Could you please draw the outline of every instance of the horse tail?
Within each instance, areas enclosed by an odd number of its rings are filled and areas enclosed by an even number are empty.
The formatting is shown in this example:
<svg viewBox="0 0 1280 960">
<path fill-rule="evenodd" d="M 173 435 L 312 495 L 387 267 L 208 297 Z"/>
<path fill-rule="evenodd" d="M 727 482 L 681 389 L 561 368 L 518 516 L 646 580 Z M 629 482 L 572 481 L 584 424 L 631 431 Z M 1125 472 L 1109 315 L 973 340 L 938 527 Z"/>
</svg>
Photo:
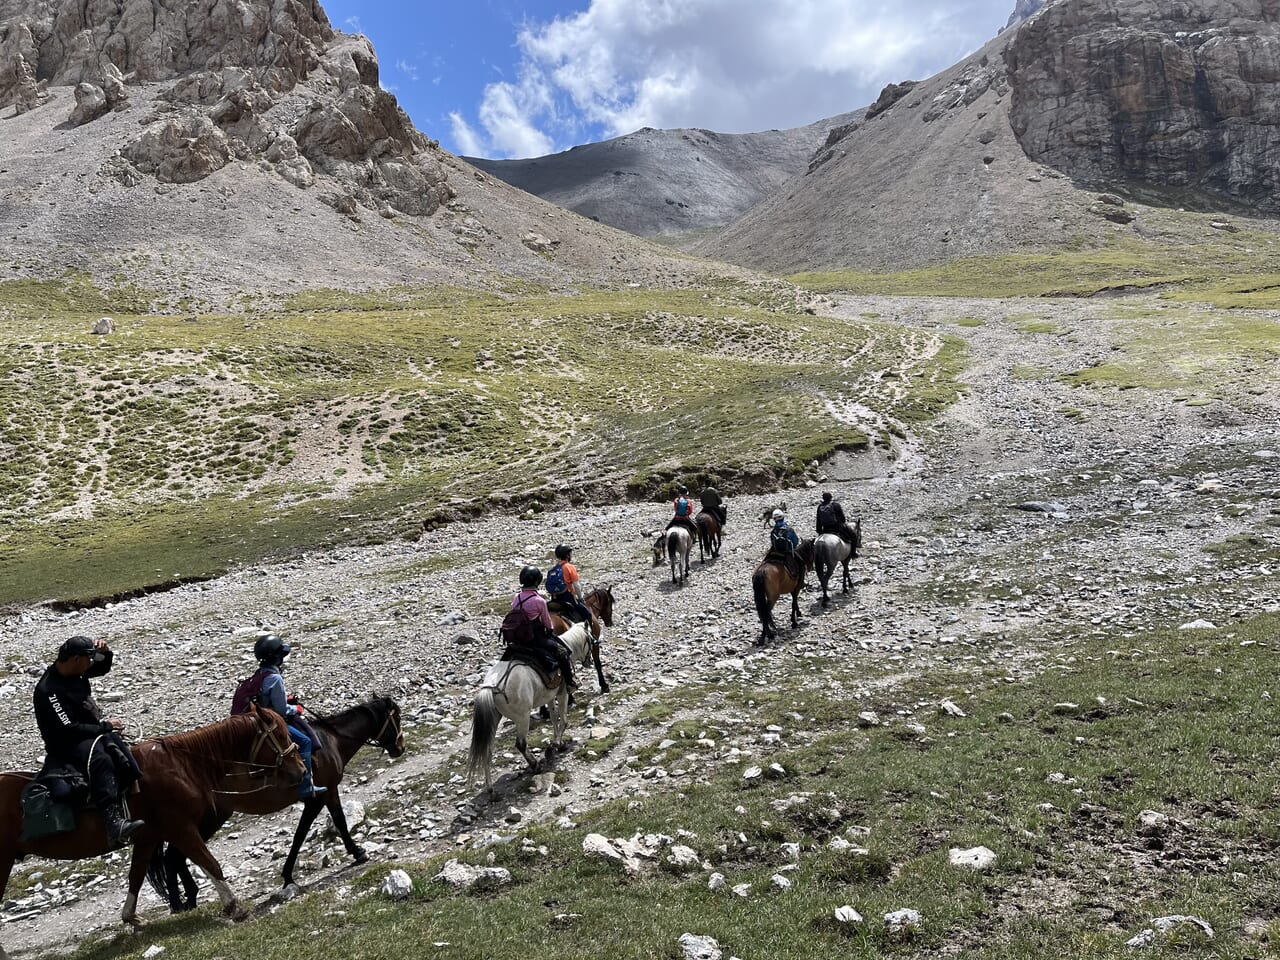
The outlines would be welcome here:
<svg viewBox="0 0 1280 960">
<path fill-rule="evenodd" d="M 500 718 L 492 689 L 484 688 L 477 693 L 474 699 L 472 734 L 468 772 L 468 784 L 473 782 L 477 771 L 485 770 L 489 765 L 493 744 Z"/>
<path fill-rule="evenodd" d="M 762 625 L 767 628 L 771 616 L 769 600 L 767 592 L 766 575 L 765 570 L 761 569 L 755 572 L 752 577 L 752 587 L 755 606 Z"/>
<path fill-rule="evenodd" d="M 165 864 L 165 852 L 168 846 L 165 842 L 161 842 L 156 845 L 151 859 L 147 868 L 146 878 L 157 895 L 166 903 L 172 904 L 174 891 L 170 890 Z"/>
</svg>

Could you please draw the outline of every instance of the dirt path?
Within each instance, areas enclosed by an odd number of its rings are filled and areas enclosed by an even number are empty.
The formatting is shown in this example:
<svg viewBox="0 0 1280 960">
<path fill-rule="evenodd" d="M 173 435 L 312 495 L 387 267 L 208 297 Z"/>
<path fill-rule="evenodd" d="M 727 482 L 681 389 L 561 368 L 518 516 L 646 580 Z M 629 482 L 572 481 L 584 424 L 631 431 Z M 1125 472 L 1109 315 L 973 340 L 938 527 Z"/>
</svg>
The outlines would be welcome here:
<svg viewBox="0 0 1280 960">
<path fill-rule="evenodd" d="M 852 319 L 869 313 L 920 330 L 899 371 L 829 400 L 833 417 L 858 420 L 857 390 L 890 388 L 942 334 L 965 337 L 973 354 L 966 397 L 902 446 L 899 459 L 843 457 L 828 466 L 848 513 L 863 516 L 866 544 L 854 593 L 822 612 L 815 588 L 804 594 L 805 621 L 777 646 L 763 649 L 747 583 L 765 542 L 756 518 L 765 505 L 785 499 L 802 534 L 810 532 L 820 489 L 791 489 L 769 497 L 733 497 L 724 553 L 677 590 L 648 560 L 648 543 L 637 534 L 666 520 L 662 505 L 624 505 L 549 513 L 532 520 L 488 519 L 435 531 L 419 542 L 350 549 L 237 572 L 218 581 L 66 617 L 35 608 L 0 623 L 0 722 L 18 732 L 0 750 L 3 766 L 29 767 L 39 756 L 29 705 L 30 687 L 60 641 L 75 632 L 103 636 L 118 649 L 118 669 L 95 685 L 106 710 L 137 722 L 145 735 L 184 729 L 220 717 L 238 678 L 251 670 L 249 633 L 260 625 L 282 632 L 296 645 L 287 676 L 315 712 L 338 710 L 376 691 L 394 694 L 405 711 L 410 752 L 398 763 L 372 757 L 358 764 L 343 794 L 377 809 L 360 830 L 375 859 L 414 859 L 512 830 L 512 822 L 566 817 L 606 799 L 662 788 L 667 774 L 625 763 L 654 733 L 633 727 L 635 715 L 660 691 L 728 674 L 749 683 L 776 665 L 814 656 L 893 658 L 903 677 L 964 657 L 1010 670 L 1032 669 L 1037 650 L 1027 637 L 1131 630 L 1200 618 L 1220 620 L 1274 606 L 1274 576 L 1264 564 L 1219 560 L 1201 547 L 1264 528 L 1280 431 L 1270 401 L 1241 387 L 1206 407 L 1190 408 L 1157 391 L 1074 388 L 1054 378 L 1113 354 L 1123 328 L 1094 302 L 978 301 L 845 297 L 829 308 Z M 619 606 L 604 651 L 614 693 L 587 696 L 570 724 L 577 739 L 622 737 L 599 762 L 581 747 L 561 760 L 557 779 L 520 777 L 508 727 L 500 736 L 495 768 L 500 797 L 490 804 L 457 780 L 457 759 L 466 746 L 473 685 L 495 652 L 492 637 L 522 563 L 543 565 L 556 542 L 572 542 L 588 582 L 613 585 Z M 122 858 L 103 864 L 25 863 L 10 884 L 0 939 L 14 956 L 34 956 L 116 923 L 123 896 Z M 213 845 L 238 893 L 260 901 L 273 891 L 297 814 L 289 811 L 271 818 L 235 820 Z M 342 882 L 348 862 L 339 844 L 310 841 L 297 872 L 303 882 Z M 1025 332 L 1028 313 L 1054 328 L 1053 334 Z M 1170 593 L 1163 585 L 1177 581 L 1221 586 Z M 720 744 L 710 763 L 727 762 L 732 744 Z M 159 902 L 145 893 L 143 913 L 159 914 Z M 1031 501 L 1050 512 L 1012 509 Z"/>
</svg>

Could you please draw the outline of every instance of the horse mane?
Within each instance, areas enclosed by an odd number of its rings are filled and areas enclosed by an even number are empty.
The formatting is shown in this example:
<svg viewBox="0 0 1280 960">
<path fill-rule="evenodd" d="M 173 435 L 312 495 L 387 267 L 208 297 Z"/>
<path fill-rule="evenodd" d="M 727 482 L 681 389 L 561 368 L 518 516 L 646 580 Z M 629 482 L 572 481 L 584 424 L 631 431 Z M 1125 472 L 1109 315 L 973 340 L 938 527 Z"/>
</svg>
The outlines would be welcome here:
<svg viewBox="0 0 1280 960">
<path fill-rule="evenodd" d="M 314 716 L 311 722 L 334 729 L 344 720 L 353 715 L 366 710 L 373 714 L 376 718 L 380 708 L 388 712 L 394 702 L 390 696 L 382 696 L 375 696 L 368 700 L 334 713 Z"/>
<path fill-rule="evenodd" d="M 231 716 L 191 731 L 159 737 L 149 738 L 162 744 L 166 747 L 191 752 L 213 753 L 225 750 L 229 753 L 234 750 L 236 735 L 242 735 L 241 727 L 256 726 L 256 721 L 252 714 L 241 714 Z"/>
</svg>

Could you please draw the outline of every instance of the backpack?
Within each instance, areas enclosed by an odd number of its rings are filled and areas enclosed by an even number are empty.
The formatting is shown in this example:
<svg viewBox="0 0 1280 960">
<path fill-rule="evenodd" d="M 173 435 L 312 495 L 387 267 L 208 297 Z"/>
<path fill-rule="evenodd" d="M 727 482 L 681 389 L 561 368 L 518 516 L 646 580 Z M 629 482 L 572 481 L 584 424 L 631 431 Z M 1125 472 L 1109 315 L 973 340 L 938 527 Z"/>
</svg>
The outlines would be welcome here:
<svg viewBox="0 0 1280 960">
<path fill-rule="evenodd" d="M 567 590 L 567 585 L 564 578 L 563 565 L 558 563 L 549 570 L 545 582 L 546 589 L 549 594 L 554 596 Z"/>
<path fill-rule="evenodd" d="M 828 529 L 836 524 L 835 513 L 835 501 L 821 505 L 818 510 L 818 518 L 820 523 L 824 529 Z"/>
<path fill-rule="evenodd" d="M 250 705 L 256 701 L 262 689 L 267 673 L 263 670 L 258 670 L 239 684 L 233 696 L 231 706 L 231 715 L 237 715 L 247 713 Z"/>
<path fill-rule="evenodd" d="M 689 499 L 685 497 L 681 497 L 676 500 L 675 509 L 676 516 L 683 517 L 687 517 L 691 515 L 691 505 Z"/>
<path fill-rule="evenodd" d="M 528 616 L 521 605 L 509 611 L 505 616 L 500 627 L 500 634 L 505 643 L 511 646 L 532 646 L 535 641 L 533 626 L 533 622 Z"/>
<path fill-rule="evenodd" d="M 771 543 L 771 549 L 778 550 L 787 553 L 791 553 L 794 547 L 788 535 L 790 527 L 775 527 L 770 531 Z"/>
</svg>

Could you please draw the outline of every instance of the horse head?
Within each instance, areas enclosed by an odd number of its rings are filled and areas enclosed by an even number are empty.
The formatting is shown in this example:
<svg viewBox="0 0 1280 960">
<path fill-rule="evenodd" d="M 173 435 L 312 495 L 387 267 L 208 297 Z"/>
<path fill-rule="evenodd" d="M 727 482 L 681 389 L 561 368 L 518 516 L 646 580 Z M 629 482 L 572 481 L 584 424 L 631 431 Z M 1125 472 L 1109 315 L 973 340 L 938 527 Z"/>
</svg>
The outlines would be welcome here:
<svg viewBox="0 0 1280 960">
<path fill-rule="evenodd" d="M 306 768 L 296 745 L 291 738 L 284 718 L 272 710 L 262 710 L 255 704 L 250 704 L 248 715 L 253 718 L 256 734 L 248 759 L 250 764 L 263 770 L 270 776 L 278 777 L 291 787 L 301 783 L 306 773 Z"/>
<path fill-rule="evenodd" d="M 814 570 L 815 556 L 815 538 L 808 538 L 801 541 L 795 552 L 801 559 L 806 570 Z"/>
<path fill-rule="evenodd" d="M 399 707 L 395 700 L 389 697 L 377 697 L 368 705 L 376 717 L 382 716 L 380 730 L 368 741 L 384 750 L 393 759 L 400 757 L 405 751 L 401 714 Z"/>
<path fill-rule="evenodd" d="M 598 588 L 594 591 L 599 607 L 598 613 L 602 623 L 607 627 L 613 627 L 613 612 L 615 601 L 612 591 L 612 585 L 602 588 Z"/>
<path fill-rule="evenodd" d="M 854 539 L 852 546 L 852 555 L 855 559 L 858 555 L 858 552 L 862 545 L 862 537 L 861 518 L 858 518 L 853 525 Z"/>
</svg>

